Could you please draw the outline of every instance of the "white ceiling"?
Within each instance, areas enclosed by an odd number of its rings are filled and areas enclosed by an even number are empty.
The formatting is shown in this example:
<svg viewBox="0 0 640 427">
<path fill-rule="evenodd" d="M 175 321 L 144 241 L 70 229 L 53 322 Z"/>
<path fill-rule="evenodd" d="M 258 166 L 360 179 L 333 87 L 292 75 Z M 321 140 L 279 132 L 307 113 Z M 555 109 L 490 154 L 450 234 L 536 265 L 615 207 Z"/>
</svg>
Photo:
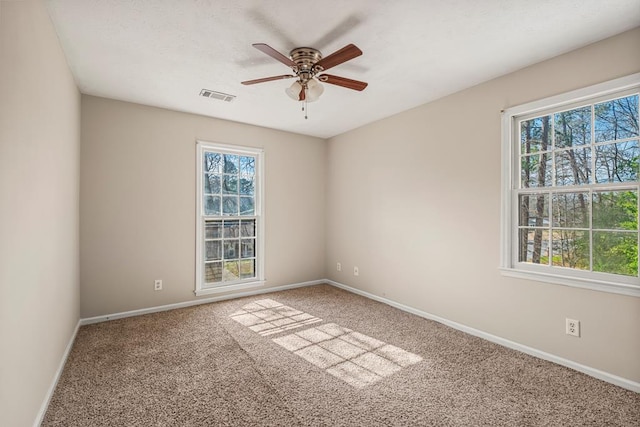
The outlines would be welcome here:
<svg viewBox="0 0 640 427">
<path fill-rule="evenodd" d="M 138 103 L 327 138 L 616 34 L 640 25 L 640 0 L 282 0 L 47 0 L 49 10 L 72 71 L 82 93 Z M 266 43 L 285 55 L 294 47 L 306 46 L 318 48 L 325 56 L 353 42 L 364 54 L 330 70 L 331 74 L 368 82 L 369 86 L 361 92 L 327 84 L 319 101 L 309 104 L 309 119 L 305 120 L 299 104 L 287 97 L 284 91 L 293 80 L 280 80 L 249 86 L 240 85 L 241 81 L 289 73 L 290 69 L 252 47 L 252 43 Z M 199 97 L 202 88 L 237 95 L 232 103 Z"/>
</svg>

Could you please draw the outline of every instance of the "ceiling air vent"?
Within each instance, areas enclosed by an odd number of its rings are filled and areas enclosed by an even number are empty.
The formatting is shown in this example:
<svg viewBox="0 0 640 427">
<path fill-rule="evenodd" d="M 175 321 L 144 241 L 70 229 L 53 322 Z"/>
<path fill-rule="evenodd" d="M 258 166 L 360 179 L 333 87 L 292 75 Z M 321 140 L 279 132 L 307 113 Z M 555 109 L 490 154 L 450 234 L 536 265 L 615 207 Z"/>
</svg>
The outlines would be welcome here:
<svg viewBox="0 0 640 427">
<path fill-rule="evenodd" d="M 236 97 L 235 95 L 232 95 L 214 91 L 206 89 L 202 89 L 200 93 L 200 96 L 211 98 L 228 102 L 232 102 Z"/>
</svg>

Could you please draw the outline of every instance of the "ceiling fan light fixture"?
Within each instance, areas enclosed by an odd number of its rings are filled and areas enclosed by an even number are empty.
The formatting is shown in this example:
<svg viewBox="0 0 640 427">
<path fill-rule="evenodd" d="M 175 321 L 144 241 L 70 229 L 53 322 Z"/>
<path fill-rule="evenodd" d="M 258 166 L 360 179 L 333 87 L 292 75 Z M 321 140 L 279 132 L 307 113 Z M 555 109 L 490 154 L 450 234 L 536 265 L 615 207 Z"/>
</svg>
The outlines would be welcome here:
<svg viewBox="0 0 640 427">
<path fill-rule="evenodd" d="M 310 102 L 317 101 L 324 91 L 323 85 L 315 79 L 311 79 L 306 82 L 305 101 Z M 296 101 L 300 101 L 300 93 L 302 89 L 302 84 L 298 81 L 294 81 L 291 86 L 285 89 L 285 93 L 292 99 Z"/>
</svg>

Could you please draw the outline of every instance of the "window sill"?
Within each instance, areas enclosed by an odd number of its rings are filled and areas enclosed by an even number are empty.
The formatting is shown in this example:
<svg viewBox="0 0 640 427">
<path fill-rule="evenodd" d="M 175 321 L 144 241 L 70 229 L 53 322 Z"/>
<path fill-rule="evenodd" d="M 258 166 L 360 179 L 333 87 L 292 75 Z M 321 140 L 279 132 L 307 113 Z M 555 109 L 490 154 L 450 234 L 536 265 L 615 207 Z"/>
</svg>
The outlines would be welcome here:
<svg viewBox="0 0 640 427">
<path fill-rule="evenodd" d="M 502 275 L 505 276 L 555 284 L 616 294 L 620 294 L 629 296 L 640 297 L 640 286 L 600 281 L 582 278 L 570 277 L 553 274 L 543 273 L 511 268 L 506 268 L 502 267 L 500 270 Z"/>
<path fill-rule="evenodd" d="M 262 280 L 260 281 L 256 281 L 226 285 L 222 285 L 215 287 L 196 289 L 194 292 L 196 296 L 202 296 L 223 293 L 242 289 L 257 288 L 265 285 L 266 281 Z"/>
</svg>

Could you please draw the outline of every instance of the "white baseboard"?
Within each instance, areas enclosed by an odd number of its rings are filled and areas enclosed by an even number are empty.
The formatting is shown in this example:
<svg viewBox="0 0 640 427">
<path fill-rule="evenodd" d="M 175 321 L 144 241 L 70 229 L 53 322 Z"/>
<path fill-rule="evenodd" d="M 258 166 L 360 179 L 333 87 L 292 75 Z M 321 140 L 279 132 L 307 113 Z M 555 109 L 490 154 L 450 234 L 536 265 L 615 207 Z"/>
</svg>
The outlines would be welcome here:
<svg viewBox="0 0 640 427">
<path fill-rule="evenodd" d="M 73 333 L 68 342 L 55 374 L 52 382 L 45 396 L 45 398 L 41 406 L 34 423 L 34 427 L 40 426 L 43 421 L 50 402 L 58 383 L 73 345 L 80 326 L 80 321 L 78 321 L 73 332 Z"/>
<path fill-rule="evenodd" d="M 345 290 L 388 305 L 424 318 L 438 322 L 453 328 L 515 350 L 567 367 L 604 381 L 634 392 L 640 393 L 640 383 L 575 362 L 516 342 L 446 319 L 420 310 L 394 301 L 386 298 L 375 295 L 341 283 L 330 280 L 325 280 L 324 282 Z"/>
<path fill-rule="evenodd" d="M 107 321 L 124 318 L 165 311 L 226 300 L 255 295 L 280 291 L 326 283 L 326 280 L 316 280 L 280 286 L 257 289 L 247 291 L 237 292 L 220 296 L 164 305 L 129 311 L 105 315 L 86 318 L 80 320 L 80 325 L 85 325 Z"/>
</svg>

